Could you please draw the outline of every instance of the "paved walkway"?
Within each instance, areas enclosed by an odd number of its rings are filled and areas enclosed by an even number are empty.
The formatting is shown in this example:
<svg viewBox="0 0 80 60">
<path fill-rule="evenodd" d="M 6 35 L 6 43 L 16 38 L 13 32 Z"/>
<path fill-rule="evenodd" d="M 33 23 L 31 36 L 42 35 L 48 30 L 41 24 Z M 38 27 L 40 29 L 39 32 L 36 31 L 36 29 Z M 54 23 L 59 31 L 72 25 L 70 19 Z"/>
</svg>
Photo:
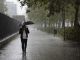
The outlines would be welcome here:
<svg viewBox="0 0 80 60">
<path fill-rule="evenodd" d="M 38 31 L 40 30 L 30 29 L 31 34 L 30 32 L 28 40 L 28 46 L 26 52 L 27 50 L 26 55 L 23 54 L 21 50 L 21 44 L 19 36 L 18 36 L 15 38 L 9 43 L 1 49 L 0 50 L 0 60 L 80 60 L 80 45 L 77 43 L 65 42 L 61 39 L 58 37 L 54 37 L 54 36 L 44 32 Z"/>
</svg>

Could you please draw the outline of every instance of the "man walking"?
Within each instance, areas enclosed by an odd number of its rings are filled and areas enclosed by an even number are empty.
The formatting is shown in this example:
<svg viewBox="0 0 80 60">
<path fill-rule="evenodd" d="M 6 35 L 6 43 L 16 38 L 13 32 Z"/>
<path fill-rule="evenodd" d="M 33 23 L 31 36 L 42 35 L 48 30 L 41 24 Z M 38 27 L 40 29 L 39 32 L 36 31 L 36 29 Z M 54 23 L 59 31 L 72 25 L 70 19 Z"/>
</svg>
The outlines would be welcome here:
<svg viewBox="0 0 80 60">
<path fill-rule="evenodd" d="M 22 47 L 22 51 L 25 52 L 26 52 L 27 42 L 27 40 L 29 32 L 28 27 L 26 27 L 25 23 L 24 25 L 23 23 L 22 28 L 20 28 L 19 32 L 21 39 Z"/>
</svg>

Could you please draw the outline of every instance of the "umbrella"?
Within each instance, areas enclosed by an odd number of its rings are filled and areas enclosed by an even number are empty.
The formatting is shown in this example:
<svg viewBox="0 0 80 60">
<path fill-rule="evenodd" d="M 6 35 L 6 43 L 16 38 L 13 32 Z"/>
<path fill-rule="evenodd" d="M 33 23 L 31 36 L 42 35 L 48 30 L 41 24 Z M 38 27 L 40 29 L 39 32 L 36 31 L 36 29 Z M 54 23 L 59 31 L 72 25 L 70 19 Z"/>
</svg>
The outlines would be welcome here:
<svg viewBox="0 0 80 60">
<path fill-rule="evenodd" d="M 34 24 L 32 21 L 28 21 L 23 23 L 26 25 L 29 25 Z"/>
</svg>

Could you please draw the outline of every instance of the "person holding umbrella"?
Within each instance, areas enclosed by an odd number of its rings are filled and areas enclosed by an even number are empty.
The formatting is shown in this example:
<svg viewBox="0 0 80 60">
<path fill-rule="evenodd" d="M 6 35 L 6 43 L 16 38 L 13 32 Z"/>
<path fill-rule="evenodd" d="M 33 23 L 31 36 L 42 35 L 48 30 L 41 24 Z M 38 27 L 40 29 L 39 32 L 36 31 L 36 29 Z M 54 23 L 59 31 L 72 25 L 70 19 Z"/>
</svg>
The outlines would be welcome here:
<svg viewBox="0 0 80 60">
<path fill-rule="evenodd" d="M 28 27 L 26 27 L 25 22 L 20 29 L 19 32 L 21 40 L 22 46 L 22 51 L 25 52 L 26 52 L 27 42 L 29 31 Z"/>
</svg>

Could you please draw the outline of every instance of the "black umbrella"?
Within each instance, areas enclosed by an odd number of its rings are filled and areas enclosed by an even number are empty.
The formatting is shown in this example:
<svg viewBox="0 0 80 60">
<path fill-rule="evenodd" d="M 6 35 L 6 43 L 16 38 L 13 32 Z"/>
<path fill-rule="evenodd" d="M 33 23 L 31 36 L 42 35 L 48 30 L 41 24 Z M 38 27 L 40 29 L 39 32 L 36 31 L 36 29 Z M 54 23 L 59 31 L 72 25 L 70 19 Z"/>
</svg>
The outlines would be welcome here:
<svg viewBox="0 0 80 60">
<path fill-rule="evenodd" d="M 26 25 L 29 25 L 34 24 L 32 21 L 28 21 L 23 23 Z"/>
</svg>

